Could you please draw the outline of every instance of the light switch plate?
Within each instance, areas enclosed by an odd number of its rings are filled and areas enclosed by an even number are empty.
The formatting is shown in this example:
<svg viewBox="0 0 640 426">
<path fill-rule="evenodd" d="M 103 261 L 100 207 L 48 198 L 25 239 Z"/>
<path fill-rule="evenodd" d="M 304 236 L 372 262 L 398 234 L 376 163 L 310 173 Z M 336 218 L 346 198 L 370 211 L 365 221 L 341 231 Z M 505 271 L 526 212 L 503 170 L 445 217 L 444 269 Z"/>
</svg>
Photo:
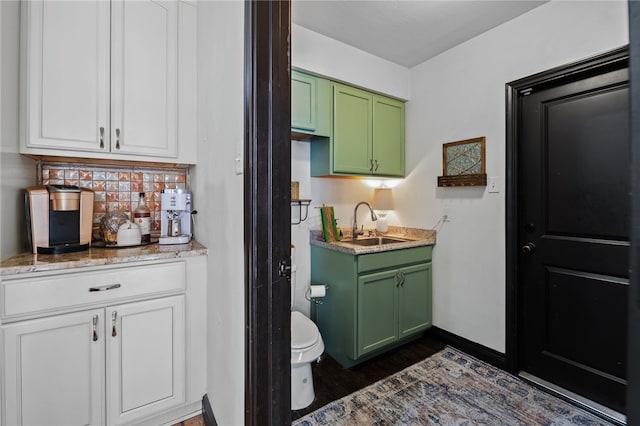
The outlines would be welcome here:
<svg viewBox="0 0 640 426">
<path fill-rule="evenodd" d="M 241 140 L 236 142 L 236 152 L 234 161 L 235 165 L 235 172 L 238 176 L 239 175 L 243 174 L 244 170 L 243 145 L 244 141 Z"/>
<path fill-rule="evenodd" d="M 493 176 L 495 177 L 490 177 L 488 183 L 488 192 L 491 193 L 499 193 L 500 191 L 500 181 L 499 177 Z"/>
</svg>

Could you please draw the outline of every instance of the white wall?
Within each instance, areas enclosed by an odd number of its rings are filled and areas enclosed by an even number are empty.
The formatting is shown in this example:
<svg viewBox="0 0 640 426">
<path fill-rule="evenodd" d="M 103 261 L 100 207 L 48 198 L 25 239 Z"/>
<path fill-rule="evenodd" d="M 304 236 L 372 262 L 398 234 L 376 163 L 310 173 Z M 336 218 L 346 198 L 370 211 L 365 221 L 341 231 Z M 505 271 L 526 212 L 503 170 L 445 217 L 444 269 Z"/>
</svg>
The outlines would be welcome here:
<svg viewBox="0 0 640 426">
<path fill-rule="evenodd" d="M 243 175 L 236 175 L 234 159 L 237 147 L 242 148 L 244 133 L 244 96 L 243 92 L 244 70 L 244 3 L 239 1 L 227 2 L 199 1 L 198 6 L 198 79 L 198 140 L 197 149 L 198 165 L 193 168 L 191 176 L 195 207 L 199 211 L 194 231 L 196 238 L 208 247 L 207 326 L 208 369 L 207 392 L 218 423 L 222 425 L 244 425 L 244 326 L 245 304 L 244 266 Z"/>
<path fill-rule="evenodd" d="M 411 100 L 407 105 L 406 123 L 407 159 L 408 178 L 395 192 L 401 222 L 408 226 L 430 227 L 446 212 L 451 220 L 443 226 L 438 234 L 434 255 L 434 325 L 500 352 L 505 350 L 505 200 L 504 185 L 505 163 L 505 83 L 557 66 L 628 44 L 627 3 L 622 1 L 565 2 L 552 1 L 411 69 Z M 444 143 L 478 136 L 487 136 L 487 175 L 501 178 L 502 186 L 500 194 L 488 194 L 484 188 L 436 188 L 436 179 L 441 173 L 441 150 Z"/>
<path fill-rule="evenodd" d="M 18 120 L 19 98 L 19 39 L 20 5 L 18 1 L 1 1 L 0 6 L 0 56 L 1 60 L 0 69 L 0 224 L 0 259 L 5 259 L 21 252 L 27 248 L 23 202 L 23 189 L 27 186 L 36 184 L 35 162 L 19 155 L 19 124 Z"/>
<path fill-rule="evenodd" d="M 385 60 L 353 47 L 297 25 L 292 25 L 292 61 L 293 67 L 311 72 L 340 81 L 406 100 L 410 98 L 409 85 L 409 69 Z M 295 8 L 295 2 L 291 7 Z"/>
</svg>

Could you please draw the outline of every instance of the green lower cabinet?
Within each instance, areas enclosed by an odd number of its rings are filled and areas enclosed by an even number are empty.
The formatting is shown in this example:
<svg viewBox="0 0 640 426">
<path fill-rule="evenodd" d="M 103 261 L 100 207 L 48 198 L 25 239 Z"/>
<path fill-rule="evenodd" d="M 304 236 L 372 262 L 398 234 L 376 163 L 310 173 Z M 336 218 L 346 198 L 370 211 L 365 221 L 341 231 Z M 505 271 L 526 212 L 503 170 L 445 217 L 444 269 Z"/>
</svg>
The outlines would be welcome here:
<svg viewBox="0 0 640 426">
<path fill-rule="evenodd" d="M 400 339 L 407 337 L 431 327 L 432 323 L 432 268 L 431 263 L 428 263 L 400 269 L 400 271 L 403 275 L 403 280 L 398 292 L 398 310 L 399 314 L 398 325 L 398 333 Z"/>
<path fill-rule="evenodd" d="M 313 283 L 329 284 L 329 288 L 322 304 L 315 306 L 316 320 L 325 344 L 326 352 L 342 365 L 348 368 L 397 346 L 413 338 L 419 337 L 421 332 L 431 327 L 432 297 L 431 259 L 432 247 L 427 246 L 356 256 L 313 245 L 311 249 L 311 279 Z"/>
<path fill-rule="evenodd" d="M 386 271 L 362 276 L 358 279 L 358 357 L 386 346 L 398 340 L 398 292 L 396 271 Z"/>
<path fill-rule="evenodd" d="M 431 327 L 431 262 L 408 267 L 361 276 L 358 280 L 358 356 L 362 356 Z"/>
</svg>

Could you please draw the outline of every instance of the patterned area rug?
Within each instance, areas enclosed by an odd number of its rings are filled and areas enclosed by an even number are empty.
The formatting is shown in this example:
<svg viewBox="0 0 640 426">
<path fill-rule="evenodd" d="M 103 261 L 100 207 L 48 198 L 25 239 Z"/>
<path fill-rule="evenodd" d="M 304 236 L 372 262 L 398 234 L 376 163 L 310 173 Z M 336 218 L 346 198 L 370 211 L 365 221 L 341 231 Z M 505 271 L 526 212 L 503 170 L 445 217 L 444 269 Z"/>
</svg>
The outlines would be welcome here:
<svg viewBox="0 0 640 426">
<path fill-rule="evenodd" d="M 292 424 L 296 426 L 345 425 L 547 425 L 609 425 L 611 424 L 594 415 L 535 388 L 516 377 L 448 346 L 442 351 L 404 370 L 306 415 Z"/>
</svg>

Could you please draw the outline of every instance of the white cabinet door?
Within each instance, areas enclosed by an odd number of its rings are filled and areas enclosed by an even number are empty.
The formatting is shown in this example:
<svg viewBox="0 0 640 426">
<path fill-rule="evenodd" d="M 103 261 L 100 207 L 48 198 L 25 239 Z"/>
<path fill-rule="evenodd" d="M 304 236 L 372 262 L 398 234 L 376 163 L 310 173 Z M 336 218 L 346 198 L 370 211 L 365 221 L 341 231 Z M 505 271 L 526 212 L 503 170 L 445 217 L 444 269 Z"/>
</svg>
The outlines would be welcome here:
<svg viewBox="0 0 640 426">
<path fill-rule="evenodd" d="M 108 328 L 107 349 L 107 424 L 112 425 L 124 424 L 185 402 L 186 365 L 185 360 L 185 341 L 184 296 L 177 296 L 116 306 L 106 309 L 106 319 Z"/>
<path fill-rule="evenodd" d="M 99 309 L 12 324 L 3 326 L 5 411 L 3 425 L 104 425 L 104 357 L 105 343 L 103 310 Z"/>
<path fill-rule="evenodd" d="M 111 128 L 111 151 L 117 153 L 175 157 L 177 153 L 177 101 L 178 78 L 177 74 L 178 32 L 178 5 L 175 0 L 165 1 L 133 1 L 113 0 L 112 5 L 112 42 L 111 47 L 112 61 L 111 82 L 112 121 Z"/>
<path fill-rule="evenodd" d="M 179 4 L 177 0 L 157 1 L 49 1 L 36 0 L 23 2 L 23 68 L 26 72 L 23 88 L 22 120 L 24 153 L 125 159 L 129 155 L 151 156 L 160 159 L 178 157 L 178 42 Z M 184 87 L 186 92 L 181 100 L 189 108 L 192 92 L 192 87 Z M 188 49 L 194 49 L 195 42 L 190 39 L 184 46 Z M 183 72 L 190 73 L 193 66 L 190 62 Z M 193 126 L 193 122 L 186 117 L 185 125 Z"/>
<path fill-rule="evenodd" d="M 23 1 L 23 25 L 27 30 L 23 35 L 25 68 L 29 71 L 23 86 L 23 102 L 22 121 L 24 142 L 27 148 L 47 148 L 102 152 L 109 150 L 106 139 L 109 123 L 109 73 L 110 19 L 108 2 L 79 1 Z"/>
</svg>

